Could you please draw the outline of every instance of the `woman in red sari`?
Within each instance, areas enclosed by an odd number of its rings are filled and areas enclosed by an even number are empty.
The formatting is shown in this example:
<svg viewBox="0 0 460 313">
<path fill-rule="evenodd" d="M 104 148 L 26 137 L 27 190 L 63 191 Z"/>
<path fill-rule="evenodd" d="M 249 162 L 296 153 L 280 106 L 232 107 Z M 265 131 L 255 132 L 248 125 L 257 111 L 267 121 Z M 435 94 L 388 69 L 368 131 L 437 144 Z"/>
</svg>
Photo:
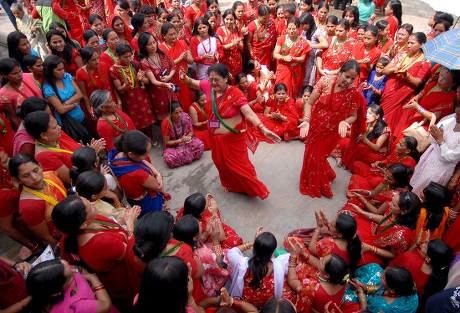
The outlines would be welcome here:
<svg viewBox="0 0 460 313">
<path fill-rule="evenodd" d="M 328 48 L 322 51 L 318 51 L 317 60 L 317 69 L 319 74 L 317 80 L 322 76 L 329 75 L 334 75 L 339 73 L 340 69 L 345 62 L 352 59 L 355 45 L 355 41 L 348 38 L 347 34 L 350 28 L 349 20 L 341 19 L 335 29 L 335 36 L 327 39 L 329 46 Z"/>
<path fill-rule="evenodd" d="M 385 203 L 378 208 L 366 206 L 368 212 L 353 204 L 349 204 L 354 210 L 358 214 L 354 215 L 358 225 L 358 233 L 363 244 L 362 247 L 363 254 L 359 265 L 374 263 L 381 265 L 385 264 L 385 260 L 391 259 L 402 253 L 410 248 L 411 243 L 419 214 L 422 206 L 420 199 L 415 193 L 409 192 L 403 192 L 395 194 L 391 201 Z"/>
<path fill-rule="evenodd" d="M 89 117 L 88 122 L 92 133 L 96 133 L 96 117 L 94 114 L 94 109 L 91 105 L 89 99 L 93 91 L 98 90 L 106 90 L 110 92 L 113 100 L 118 102 L 117 97 L 113 89 L 112 83 L 109 74 L 109 67 L 104 63 L 99 63 L 99 54 L 92 47 L 85 47 L 80 50 L 80 53 L 85 64 L 82 68 L 78 69 L 76 75 L 76 82 L 83 95 L 83 100 L 90 116 Z"/>
<path fill-rule="evenodd" d="M 126 24 L 120 16 L 116 15 L 111 15 L 108 22 L 108 28 L 109 28 L 113 29 L 116 33 L 119 39 L 119 43 L 130 44 L 131 44 L 132 36 L 132 32 L 128 25 L 126 25 Z"/>
<path fill-rule="evenodd" d="M 360 69 L 359 65 L 355 60 L 350 60 L 343 65 L 337 77 L 322 77 L 315 87 L 309 99 L 305 105 L 303 116 L 304 120 L 299 127 L 301 137 L 307 136 L 302 170 L 300 174 L 300 192 L 312 197 L 333 196 L 330 186 L 330 182 L 335 179 L 335 173 L 330 166 L 327 157 L 332 151 L 340 137 L 344 138 L 352 123 L 357 122 L 352 133 L 352 138 L 363 131 L 364 119 L 363 113 L 366 102 L 363 96 L 353 85 L 354 80 L 358 77 Z M 312 123 L 310 133 L 310 118 Z"/>
<path fill-rule="evenodd" d="M 380 57 L 381 53 L 380 49 L 377 47 L 378 29 L 375 25 L 369 25 L 365 27 L 364 32 L 363 43 L 358 42 L 355 46 L 354 52 L 354 56 L 356 60 L 360 63 L 361 68 L 360 75 L 360 83 L 367 82 L 369 75 Z"/>
<path fill-rule="evenodd" d="M 407 44 L 410 36 L 412 35 L 413 31 L 413 26 L 407 23 L 402 25 L 398 29 L 397 33 L 396 34 L 395 40 L 392 45 L 388 47 L 387 51 L 382 50 L 383 55 L 387 57 L 390 60 L 394 58 L 398 53 L 405 52 L 408 50 Z"/>
<path fill-rule="evenodd" d="M 192 120 L 193 124 L 194 132 L 194 136 L 198 138 L 203 142 L 204 146 L 204 150 L 211 150 L 211 145 L 210 138 L 208 130 L 208 118 L 205 112 L 205 106 L 207 101 L 206 94 L 201 90 L 197 92 L 196 101 L 192 103 L 189 109 L 189 114 Z"/>
<path fill-rule="evenodd" d="M 18 208 L 21 218 L 37 237 L 46 245 L 50 244 L 53 248 L 57 245 L 60 235 L 51 218 L 52 212 L 56 204 L 64 199 L 67 195 L 63 182 L 57 177 L 56 173 L 51 171 L 45 172 L 37 160 L 30 156 L 25 154 L 19 154 L 10 159 L 9 169 L 13 179 L 22 186 L 21 194 L 19 199 Z"/>
<path fill-rule="evenodd" d="M 412 116 L 413 111 L 409 110 L 404 110 L 403 107 L 415 94 L 416 89 L 422 86 L 428 80 L 430 73 L 430 62 L 425 59 L 421 47 L 426 41 L 426 37 L 424 33 L 418 32 L 409 37 L 408 46 L 408 51 L 398 54 L 384 69 L 384 74 L 387 75 L 388 79 L 382 94 L 380 104 L 385 113 L 385 118 L 387 123 L 395 134 L 399 134 L 404 128 L 409 120 Z"/>
<path fill-rule="evenodd" d="M 243 192 L 252 197 L 258 196 L 262 199 L 268 198 L 269 192 L 267 187 L 258 179 L 254 167 L 250 161 L 248 155 L 248 147 L 247 138 L 245 132 L 247 128 L 246 120 L 261 130 L 266 137 L 275 142 L 279 143 L 281 139 L 267 128 L 263 124 L 247 103 L 247 100 L 239 89 L 236 87 L 228 85 L 229 73 L 225 65 L 218 63 L 210 66 L 208 70 L 209 80 L 212 86 L 211 101 L 208 100 L 206 113 L 209 119 L 209 132 L 212 139 L 212 158 L 215 165 L 219 172 L 219 176 L 224 189 L 231 192 Z M 251 151 L 256 147 L 250 146 Z"/>
<path fill-rule="evenodd" d="M 403 23 L 401 23 L 402 13 L 402 5 L 400 1 L 398 0 L 390 0 L 385 8 L 385 15 L 387 15 L 386 21 L 389 23 L 389 35 L 390 39 L 393 39 L 399 26 Z"/>
<path fill-rule="evenodd" d="M 249 82 L 247 73 L 242 72 L 234 76 L 235 81 L 235 85 L 241 90 L 249 102 L 248 103 L 252 109 L 256 113 L 264 113 L 264 106 L 265 100 L 260 87 L 255 81 Z"/>
<path fill-rule="evenodd" d="M 416 162 L 410 155 L 415 151 L 417 146 L 417 140 L 413 137 L 402 137 L 397 143 L 394 149 L 386 159 L 381 161 L 377 161 L 371 164 L 368 164 L 361 161 L 356 161 L 354 164 L 354 174 L 350 179 L 348 190 L 359 189 L 372 190 L 380 184 L 384 182 L 384 175 L 389 166 L 397 163 L 401 163 L 415 169 Z"/>
<path fill-rule="evenodd" d="M 228 68 L 233 78 L 235 78 L 238 73 L 242 72 L 243 68 L 242 54 L 241 54 L 244 47 L 243 44 L 243 36 L 238 30 L 235 23 L 236 19 L 235 13 L 230 8 L 223 13 L 223 25 L 217 29 L 216 34 L 219 38 L 222 43 L 224 53 L 219 59 L 221 63 L 225 64 Z"/>
<path fill-rule="evenodd" d="M 288 96 L 288 89 L 286 85 L 282 83 L 275 84 L 275 86 L 273 95 L 269 97 L 265 105 L 264 113 L 258 116 L 267 128 L 285 140 L 293 139 L 299 137 L 299 130 L 297 126 L 298 120 L 297 112 L 296 111 L 293 98 Z M 260 140 L 264 140 L 270 142 L 270 140 L 265 138 L 259 129 L 252 128 L 251 131 L 254 131 L 256 136 Z"/>
<path fill-rule="evenodd" d="M 375 23 L 379 31 L 378 34 L 377 46 L 380 50 L 381 52 L 381 56 L 388 54 L 389 50 L 394 43 L 393 39 L 389 37 L 389 23 L 385 20 L 380 20 Z"/>
<path fill-rule="evenodd" d="M 212 242 L 208 225 L 214 216 L 217 216 L 218 226 L 220 229 L 220 236 L 219 240 L 223 249 L 230 249 L 243 244 L 243 240 L 232 227 L 226 224 L 221 221 L 220 211 L 214 197 L 210 194 L 204 195 L 200 193 L 196 193 L 187 197 L 184 202 L 184 207 L 179 209 L 176 216 L 176 222 L 184 216 L 190 214 L 199 220 L 201 224 L 202 234 L 199 240 L 211 244 Z"/>
<path fill-rule="evenodd" d="M 428 127 L 434 125 L 438 121 L 448 115 L 453 113 L 453 109 L 456 98 L 456 88 L 460 83 L 460 72 L 450 70 L 442 66 L 438 79 L 427 84 L 422 91 L 402 107 L 409 111 L 411 115 L 406 124 L 402 129 L 404 130 L 412 124 L 416 122 L 423 126 L 428 132 Z M 403 137 L 403 133 L 394 133 L 397 138 Z"/>
<path fill-rule="evenodd" d="M 174 76 L 177 70 L 177 66 L 165 52 L 158 48 L 158 44 L 154 36 L 147 32 L 143 32 L 139 37 L 140 69 L 144 72 L 150 83 L 148 86 L 148 92 L 156 119 L 160 121 L 168 114 L 168 106 L 171 101 L 178 101 L 177 93 L 172 91 L 175 83 Z"/>
<path fill-rule="evenodd" d="M 132 118 L 136 128 L 143 131 L 148 136 L 152 139 L 152 130 L 151 125 L 155 120 L 147 93 L 143 87 L 143 84 L 148 82 L 143 72 L 139 70 L 138 62 L 132 60 L 133 52 L 131 46 L 122 44 L 117 46 L 116 53 L 118 57 L 118 61 L 110 69 L 110 76 L 117 91 L 121 98 L 121 105 L 117 106 L 120 108 Z"/>
<path fill-rule="evenodd" d="M 276 44 L 273 54 L 273 58 L 277 60 L 276 76 L 275 84 L 284 83 L 288 89 L 288 95 L 293 98 L 297 97 L 299 95 L 301 86 L 300 82 L 302 81 L 305 74 L 305 60 L 308 60 L 311 48 L 306 39 L 299 34 L 300 22 L 298 18 L 292 18 L 288 21 L 287 26 L 286 35 L 279 37 Z"/>
<path fill-rule="evenodd" d="M 117 46 L 119 42 L 119 39 L 117 34 L 114 30 L 110 29 L 106 29 L 102 32 L 103 40 L 105 41 L 107 48 L 100 56 L 100 63 L 104 63 L 109 67 L 113 66 L 117 61 L 117 59 L 115 55 L 115 51 Z"/>
<path fill-rule="evenodd" d="M 192 30 L 196 21 L 199 17 L 203 17 L 207 10 L 206 2 L 203 0 L 193 0 L 189 7 L 187 7 L 184 17 L 186 22 L 187 26 Z"/>
<path fill-rule="evenodd" d="M 251 59 L 256 59 L 261 65 L 265 65 L 269 69 L 272 67 L 270 66 L 272 51 L 275 46 L 277 36 L 274 22 L 270 18 L 270 12 L 268 6 L 262 4 L 258 9 L 258 18 L 248 24 L 248 33 L 244 40 L 246 40 L 245 44 L 247 47 Z"/>
<path fill-rule="evenodd" d="M 366 116 L 367 128 L 366 132 L 359 135 L 356 141 L 348 140 L 348 144 L 345 145 L 343 151 L 343 163 L 353 174 L 355 162 L 360 161 L 370 165 L 375 162 L 384 160 L 390 151 L 391 139 L 391 132 L 384 119 L 384 113 L 380 106 L 373 104 L 368 107 Z"/>
<path fill-rule="evenodd" d="M 74 195 L 66 198 L 56 205 L 52 214 L 52 219 L 56 226 L 63 234 L 61 245 L 63 253 L 69 262 L 75 263 L 76 255 L 97 274 L 110 296 L 115 306 L 123 312 L 132 310 L 135 286 L 131 286 L 128 268 L 128 264 L 125 259 L 127 251 L 127 244 L 133 234 L 135 222 L 140 213 L 140 209 L 137 205 L 125 210 L 124 217 L 126 224 L 126 230 L 119 224 L 97 213 L 96 207 L 85 198 Z"/>
<path fill-rule="evenodd" d="M 176 70 L 174 76 L 174 81 L 180 89 L 177 95 L 182 108 L 187 113 L 191 104 L 193 96 L 190 90 L 179 78 L 179 72 L 181 71 L 188 72 L 188 65 L 193 63 L 192 55 L 188 45 L 182 40 L 178 39 L 176 29 L 172 23 L 167 22 L 162 25 L 161 30 L 162 37 L 164 38 L 164 42 L 159 45 L 159 48 L 170 56 L 176 66 Z"/>
</svg>

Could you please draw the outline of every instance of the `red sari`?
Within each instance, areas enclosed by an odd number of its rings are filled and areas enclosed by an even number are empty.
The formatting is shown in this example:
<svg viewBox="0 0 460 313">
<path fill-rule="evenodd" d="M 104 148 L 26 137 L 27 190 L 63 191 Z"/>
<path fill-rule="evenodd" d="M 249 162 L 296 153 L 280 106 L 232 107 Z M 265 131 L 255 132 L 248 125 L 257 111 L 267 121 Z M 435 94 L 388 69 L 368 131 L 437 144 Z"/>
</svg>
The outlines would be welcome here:
<svg viewBox="0 0 460 313">
<path fill-rule="evenodd" d="M 414 235 L 414 231 L 406 227 L 395 224 L 392 217 L 389 218 L 379 226 L 379 225 L 370 221 L 365 216 L 360 218 L 355 218 L 358 225 L 358 229 L 357 233 L 362 242 L 383 249 L 391 249 L 396 256 L 406 251 L 410 246 Z M 385 262 L 385 259 L 369 251 L 363 253 L 358 266 L 371 263 L 376 263 L 382 266 Z M 386 218 L 390 214 L 388 208 L 385 216 Z M 385 228 L 393 223 L 395 225 Z"/>
<path fill-rule="evenodd" d="M 142 129 L 150 126 L 155 120 L 152 112 L 151 105 L 145 90 L 141 88 L 140 82 L 137 77 L 137 72 L 135 68 L 136 64 L 134 63 L 130 65 L 129 70 L 127 70 L 118 63 L 110 68 L 110 76 L 112 80 L 119 80 L 122 85 L 126 82 L 132 87 L 124 93 L 120 95 L 123 106 L 123 111 L 129 115 L 133 120 L 134 124 L 137 129 Z M 134 82 L 132 79 L 134 76 Z"/>
<path fill-rule="evenodd" d="M 273 95 L 266 101 L 266 107 L 270 107 L 270 113 L 278 112 L 287 117 L 287 120 L 285 121 L 274 120 L 267 117 L 263 114 L 258 114 L 259 118 L 264 124 L 267 128 L 285 140 L 289 140 L 298 137 L 300 134 L 299 130 L 297 127 L 298 118 L 297 117 L 297 113 L 294 106 L 294 100 L 289 96 L 283 104 L 279 104 Z M 255 127 L 251 129 L 255 134 L 259 141 L 266 141 L 272 143 L 272 141 L 266 138 L 260 131 L 260 130 Z"/>
<path fill-rule="evenodd" d="M 410 85 L 405 78 L 398 74 L 389 75 L 381 97 L 380 105 L 385 113 L 385 120 L 392 130 L 394 134 L 399 134 L 405 127 L 409 119 L 413 116 L 414 110 L 407 110 L 402 108 L 415 94 L 416 89 Z M 400 53 L 391 61 L 395 64 L 403 64 L 402 68 L 413 77 L 420 78 L 424 83 L 428 80 L 430 73 L 430 62 L 424 59 L 422 54 L 413 62 L 409 64 L 405 64 L 407 53 Z"/>
<path fill-rule="evenodd" d="M 198 128 L 198 127 L 193 126 L 194 130 L 193 136 L 198 138 L 203 142 L 204 146 L 204 150 L 210 150 L 211 148 L 211 139 L 208 130 L 208 126 L 207 124 Z M 193 102 L 191 105 L 195 110 L 197 114 L 198 120 L 198 122 L 203 122 L 207 120 L 207 116 L 203 108 L 200 107 L 197 103 Z"/>
<path fill-rule="evenodd" d="M 106 146 L 105 148 L 107 152 L 114 148 L 114 139 L 129 130 L 136 130 L 135 124 L 129 116 L 123 112 L 117 109 L 114 113 L 118 115 L 116 121 L 108 121 L 103 118 L 99 118 L 97 122 L 97 132 L 101 138 L 105 138 Z"/>
<path fill-rule="evenodd" d="M 73 1 L 60 0 L 61 7 L 66 11 L 67 15 L 65 21 L 69 24 L 68 32 L 71 38 L 77 40 L 82 46 L 84 42 L 83 37 L 83 29 L 81 19 L 80 21 L 79 11 Z M 75 76 L 76 69 L 72 74 L 72 76 Z M 66 72 L 70 72 L 67 70 L 66 68 Z"/>
<path fill-rule="evenodd" d="M 279 83 L 284 83 L 288 89 L 288 95 L 293 98 L 297 97 L 299 95 L 301 86 L 300 82 L 303 80 L 305 72 L 305 62 L 309 58 L 311 47 L 305 38 L 299 36 L 292 42 L 292 46 L 290 48 L 287 43 L 288 35 L 286 35 L 278 38 L 276 46 L 281 48 L 279 53 L 282 57 L 286 56 L 297 57 L 305 56 L 305 60 L 303 63 L 293 62 L 287 62 L 283 60 L 277 60 L 277 65 L 275 77 L 275 85 Z"/>
<path fill-rule="evenodd" d="M 335 86 L 336 78 L 326 77 L 322 77 L 319 82 L 315 85 L 315 91 L 321 95 L 312 108 L 312 116 L 310 130 L 306 138 L 306 146 L 303 163 L 302 170 L 300 174 L 300 192 L 311 197 L 321 197 L 321 195 L 328 197 L 332 197 L 332 192 L 330 186 L 330 182 L 335 179 L 336 175 L 326 159 L 334 148 L 339 138 L 338 129 L 339 123 L 348 117 L 353 111 L 358 111 L 358 117 L 352 128 L 358 129 L 357 133 L 362 133 L 359 131 L 364 125 L 363 109 L 366 104 L 366 100 L 357 89 L 351 88 L 332 94 Z"/>
<path fill-rule="evenodd" d="M 388 37 L 391 39 L 394 39 L 395 37 L 395 35 L 398 29 L 398 21 L 396 17 L 392 16 L 386 18 L 386 21 L 388 21 L 389 25 Z"/>
<path fill-rule="evenodd" d="M 205 1 L 203 1 L 201 5 L 200 10 L 196 11 L 192 5 L 188 6 L 186 10 L 185 11 L 184 19 L 191 22 L 191 28 L 193 28 L 195 23 L 198 18 L 204 16 L 204 15 L 207 11 L 207 6 Z"/>
<path fill-rule="evenodd" d="M 419 296 L 423 295 L 425 291 L 425 287 L 427 284 L 430 276 L 422 271 L 422 267 L 424 263 L 424 259 L 423 258 L 418 251 L 406 251 L 394 258 L 389 264 L 393 266 L 399 266 L 404 268 L 411 272 L 415 284 L 417 289 L 417 293 Z"/>
<path fill-rule="evenodd" d="M 248 24 L 248 33 L 252 34 L 252 42 L 251 42 L 253 53 L 254 59 L 258 60 L 261 65 L 265 65 L 270 69 L 271 56 L 276 42 L 276 29 L 273 21 L 269 20 L 266 25 L 261 25 L 258 20 L 254 20 Z"/>
<path fill-rule="evenodd" d="M 230 132 L 226 134 L 214 135 L 214 129 L 210 128 L 209 132 L 211 139 L 212 155 L 212 159 L 219 173 L 220 180 L 224 189 L 231 192 L 243 192 L 252 197 L 258 196 L 262 199 L 268 198 L 269 192 L 267 188 L 258 178 L 255 169 L 248 156 L 248 150 L 247 135 L 244 131 L 246 128 L 246 124 L 244 120 L 234 128 L 244 132 L 236 133 Z M 247 104 L 247 100 L 241 91 L 236 87 L 228 86 L 226 92 L 215 100 L 218 104 L 217 113 L 224 119 L 231 118 L 240 114 L 240 108 Z M 212 110 L 211 101 L 208 100 L 207 104 L 206 113 L 210 120 L 217 120 Z"/>
<path fill-rule="evenodd" d="M 239 245 L 243 244 L 243 240 L 236 232 L 232 227 L 222 222 L 222 227 L 225 233 L 226 239 L 220 242 L 223 249 L 230 249 Z M 205 209 L 202 214 L 200 219 L 201 225 L 201 230 L 206 230 L 209 222 L 213 216 L 209 209 Z M 176 216 L 176 222 L 183 217 L 184 208 L 182 207 L 177 211 Z M 219 209 L 217 209 L 217 214 L 219 218 L 221 218 Z M 207 239 L 211 239 L 210 237 Z"/>
<path fill-rule="evenodd" d="M 372 171 L 371 165 L 357 160 L 354 164 L 354 174 L 350 179 L 348 190 L 357 189 L 372 190 L 384 181 L 384 174 L 381 172 Z M 408 156 L 400 157 L 396 155 L 396 151 L 393 151 L 384 161 L 383 167 L 387 167 L 394 164 L 399 163 L 415 168 L 416 162 L 412 157 Z"/>
<path fill-rule="evenodd" d="M 177 94 L 165 88 L 156 87 L 151 84 L 149 84 L 147 88 L 147 92 L 150 97 L 150 101 L 153 107 L 153 111 L 155 116 L 157 120 L 162 120 L 168 113 L 168 106 L 171 101 L 178 101 Z M 159 66 L 150 62 L 149 60 L 144 58 L 140 63 L 140 69 L 147 73 L 148 72 L 152 72 L 155 77 L 157 81 L 161 81 L 160 77 L 163 71 L 167 70 L 169 73 L 174 70 L 178 71 L 177 67 L 171 59 L 167 54 L 158 53 L 158 55 L 160 62 Z M 170 83 L 176 84 L 174 77 L 170 80 Z"/>
<path fill-rule="evenodd" d="M 35 97 L 44 98 L 41 90 L 36 83 L 32 74 L 30 73 L 23 73 L 23 80 L 21 86 L 18 88 L 10 84 L 9 86 L 15 90 L 13 91 L 9 90 L 4 87 L 0 89 L 0 103 L 11 104 L 16 111 L 21 105 L 24 100 L 29 97 Z"/>
<path fill-rule="evenodd" d="M 236 77 L 236 74 L 242 72 L 243 68 L 242 58 L 241 51 L 237 44 L 229 49 L 223 49 L 224 53 L 219 59 L 219 61 L 227 66 L 232 77 Z M 225 26 L 223 26 L 218 28 L 216 34 L 222 39 L 221 42 L 223 46 L 232 43 L 234 39 L 243 40 L 243 38 L 235 27 L 233 29 L 230 33 Z"/>
<path fill-rule="evenodd" d="M 389 54 L 389 49 L 393 46 L 394 42 L 393 40 L 388 37 L 384 37 L 386 38 L 382 38 L 378 43 L 377 48 L 380 49 L 381 53 L 383 53 L 383 55 L 385 55 Z"/>
<path fill-rule="evenodd" d="M 128 241 L 127 233 L 123 228 L 112 220 L 98 214 L 93 222 L 106 227 L 105 229 L 86 230 L 82 230 L 80 234 L 89 233 L 93 234 L 90 240 L 83 245 L 79 245 L 79 249 L 78 254 L 81 258 L 98 276 L 102 283 L 106 288 L 115 306 L 121 305 L 120 311 L 131 306 L 135 295 L 133 290 L 137 289 L 131 287 L 129 273 L 125 257 Z"/>
<path fill-rule="evenodd" d="M 244 11 L 243 15 L 243 19 L 246 25 L 258 18 L 258 12 L 259 4 L 256 2 L 258 1 L 252 1 L 257 3 L 255 4 L 257 5 L 253 6 L 248 3 L 243 3 L 243 11 Z"/>
<path fill-rule="evenodd" d="M 353 59 L 354 49 L 355 45 L 355 41 L 351 39 L 347 38 L 346 42 L 340 47 L 340 45 L 337 41 L 336 37 L 329 37 L 327 40 L 330 48 L 325 49 L 322 53 L 322 69 L 332 70 L 336 70 L 340 69 L 345 62 L 349 60 Z M 334 50 L 334 46 L 338 46 L 338 50 Z M 318 79 L 321 77 L 318 73 Z"/>
<path fill-rule="evenodd" d="M 365 63 L 360 63 L 360 73 L 359 77 L 361 82 L 367 81 L 369 74 L 373 67 L 377 62 L 381 55 L 381 51 L 377 46 L 373 46 L 368 52 L 364 43 L 356 43 L 354 50 L 354 58 L 357 60 L 361 60 L 365 58 L 369 58 L 371 62 Z M 370 66 L 370 72 L 368 69 L 368 63 Z"/>
<path fill-rule="evenodd" d="M 35 157 L 37 161 L 39 161 L 44 171 L 57 171 L 60 167 L 64 165 L 68 168 L 72 168 L 71 156 L 73 152 L 77 149 L 81 147 L 81 145 L 75 141 L 62 131 L 61 136 L 58 140 L 59 144 L 59 151 L 55 151 L 45 148 L 40 147 L 39 149 L 36 144 L 35 151 Z"/>
<path fill-rule="evenodd" d="M 179 75 L 180 69 L 187 73 L 188 69 L 187 60 L 183 59 L 178 63 L 176 65 L 176 71 L 173 77 L 174 83 L 182 89 L 177 93 L 178 99 L 184 111 L 184 112 L 188 112 L 191 104 L 193 96 L 192 93 L 188 87 L 183 81 L 179 79 Z M 174 44 L 170 47 L 163 43 L 159 45 L 159 48 L 169 55 L 169 56 L 173 61 L 180 57 L 182 53 L 189 50 L 189 46 L 182 40 L 177 39 Z"/>
<path fill-rule="evenodd" d="M 117 100 L 111 81 L 109 74 L 109 67 L 104 63 L 100 63 L 97 69 L 90 74 L 87 68 L 81 68 L 77 70 L 76 75 L 76 81 L 80 81 L 84 83 L 86 91 L 86 94 L 89 99 L 94 90 L 106 90 L 110 92 L 112 100 L 116 102 Z"/>
<path fill-rule="evenodd" d="M 348 138 L 348 144 L 344 147 L 343 154 L 343 164 L 353 173 L 355 172 L 354 167 L 355 163 L 359 161 L 363 162 L 367 164 L 371 164 L 375 162 L 384 160 L 386 156 L 390 151 L 391 139 L 391 132 L 388 126 L 383 129 L 383 130 L 381 135 L 377 138 L 372 139 L 371 142 L 375 144 L 381 136 L 389 136 L 381 147 L 377 152 L 372 149 L 367 145 L 362 142 L 357 142 L 353 141 Z"/>
<path fill-rule="evenodd" d="M 437 85 L 436 81 L 427 84 L 421 93 L 422 97 L 419 101 L 419 105 L 428 111 L 432 113 L 436 113 L 440 115 L 437 119 L 439 121 L 444 117 L 448 115 L 453 113 L 453 106 L 455 102 L 456 98 L 456 90 L 449 91 L 435 90 L 434 89 Z M 405 110 L 410 111 L 411 115 L 406 124 L 401 131 L 405 129 L 415 122 L 419 122 L 423 121 L 425 117 L 414 110 Z M 396 136 L 398 136 L 396 140 L 403 137 L 403 133 L 395 133 Z M 427 131 L 430 123 L 426 122 L 423 126 Z"/>
<path fill-rule="evenodd" d="M 249 86 L 248 90 L 244 91 L 240 89 L 246 97 L 249 102 L 254 101 L 257 97 L 257 91 L 259 91 L 260 90 L 258 84 L 255 82 L 251 82 Z M 263 113 L 264 111 L 264 103 L 261 103 L 257 102 L 251 106 L 251 109 L 256 113 Z"/>
</svg>

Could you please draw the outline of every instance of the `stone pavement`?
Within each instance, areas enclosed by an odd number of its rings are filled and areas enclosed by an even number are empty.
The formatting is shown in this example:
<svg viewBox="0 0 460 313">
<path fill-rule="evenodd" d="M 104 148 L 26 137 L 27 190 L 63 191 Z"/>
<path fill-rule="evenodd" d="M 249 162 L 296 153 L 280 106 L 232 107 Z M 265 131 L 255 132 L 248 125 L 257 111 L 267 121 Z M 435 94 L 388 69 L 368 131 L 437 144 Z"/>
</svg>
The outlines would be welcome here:
<svg viewBox="0 0 460 313">
<path fill-rule="evenodd" d="M 323 198 L 315 199 L 299 194 L 299 177 L 304 151 L 304 143 L 299 141 L 292 141 L 273 146 L 262 142 L 254 155 L 250 153 L 250 157 L 255 166 L 258 176 L 268 187 L 271 193 L 268 199 L 264 200 L 250 198 L 245 195 L 224 192 L 221 187 L 217 171 L 212 162 L 210 151 L 205 152 L 201 159 L 189 165 L 176 169 L 168 169 L 161 158 L 162 148 L 156 148 L 151 154 L 153 164 L 158 167 L 164 176 L 166 189 L 174 196 L 169 205 L 174 211 L 180 207 L 187 196 L 195 192 L 212 193 L 220 207 L 223 220 L 230 225 L 234 227 L 244 240 L 250 240 L 259 225 L 263 225 L 267 231 L 273 232 L 281 245 L 283 237 L 290 231 L 299 227 L 315 227 L 314 210 L 321 209 L 325 211 L 328 217 L 333 217 L 337 210 L 341 208 L 346 201 L 345 190 L 349 180 L 350 173 L 340 168 L 335 168 L 335 160 L 329 160 L 337 172 L 337 179 L 331 184 L 335 196 L 331 199 Z M 403 0 L 403 21 L 414 24 L 414 28 L 418 31 L 428 31 L 427 20 L 434 11 L 424 3 L 419 0 Z M 4 235 L 0 234 L 0 254 L 6 254 L 11 257 L 15 257 L 20 247 Z M 11 25 L 4 11 L 0 11 L 0 40 L 6 38 L 7 32 Z M 0 57 L 7 55 L 4 47 L 0 46 Z M 229 1 L 221 3 L 222 9 L 227 8 Z M 160 128 L 156 127 L 153 132 L 159 136 Z"/>
</svg>

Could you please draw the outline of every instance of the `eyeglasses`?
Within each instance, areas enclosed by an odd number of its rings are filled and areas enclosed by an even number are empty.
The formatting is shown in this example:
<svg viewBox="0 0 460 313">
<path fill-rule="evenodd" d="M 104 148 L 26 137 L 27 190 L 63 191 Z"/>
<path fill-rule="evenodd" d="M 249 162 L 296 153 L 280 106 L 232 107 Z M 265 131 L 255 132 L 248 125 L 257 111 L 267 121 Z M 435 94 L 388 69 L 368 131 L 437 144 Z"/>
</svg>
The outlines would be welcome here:
<svg viewBox="0 0 460 313">
<path fill-rule="evenodd" d="M 209 78 L 209 80 L 211 83 L 216 82 L 216 83 L 222 80 L 224 78 L 220 77 L 212 77 L 214 78 Z"/>
</svg>

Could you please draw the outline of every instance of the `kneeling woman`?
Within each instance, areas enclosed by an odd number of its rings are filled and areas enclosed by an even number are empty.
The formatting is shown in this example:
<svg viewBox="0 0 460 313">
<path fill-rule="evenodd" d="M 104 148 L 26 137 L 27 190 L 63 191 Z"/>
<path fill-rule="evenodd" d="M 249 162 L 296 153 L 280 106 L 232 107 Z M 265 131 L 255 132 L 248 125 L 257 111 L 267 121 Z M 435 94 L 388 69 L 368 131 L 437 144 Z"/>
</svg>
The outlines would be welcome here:
<svg viewBox="0 0 460 313">
<path fill-rule="evenodd" d="M 151 149 L 152 145 L 149 138 L 140 131 L 129 131 L 118 137 L 115 143 L 115 148 L 111 150 L 108 156 L 109 161 L 109 165 L 125 192 L 128 202 L 132 205 L 139 205 L 142 210 L 142 214 L 152 211 L 162 211 L 164 202 L 163 196 L 164 190 L 162 177 L 159 172 L 151 163 L 146 160 Z"/>
<path fill-rule="evenodd" d="M 289 140 L 299 136 L 299 130 L 297 126 L 298 116 L 294 104 L 294 100 L 288 96 L 288 87 L 283 83 L 279 83 L 275 85 L 274 91 L 274 95 L 270 96 L 265 105 L 263 116 L 259 115 L 261 120 L 267 128 L 285 140 Z M 258 130 L 256 134 L 260 140 L 269 140 Z"/>
<path fill-rule="evenodd" d="M 163 156 L 165 162 L 169 168 L 173 168 L 188 164 L 202 157 L 204 146 L 200 139 L 193 136 L 193 125 L 190 116 L 186 113 L 184 113 L 180 103 L 176 101 L 172 101 L 169 105 L 169 116 L 162 120 L 161 131 L 165 145 Z"/>
</svg>

